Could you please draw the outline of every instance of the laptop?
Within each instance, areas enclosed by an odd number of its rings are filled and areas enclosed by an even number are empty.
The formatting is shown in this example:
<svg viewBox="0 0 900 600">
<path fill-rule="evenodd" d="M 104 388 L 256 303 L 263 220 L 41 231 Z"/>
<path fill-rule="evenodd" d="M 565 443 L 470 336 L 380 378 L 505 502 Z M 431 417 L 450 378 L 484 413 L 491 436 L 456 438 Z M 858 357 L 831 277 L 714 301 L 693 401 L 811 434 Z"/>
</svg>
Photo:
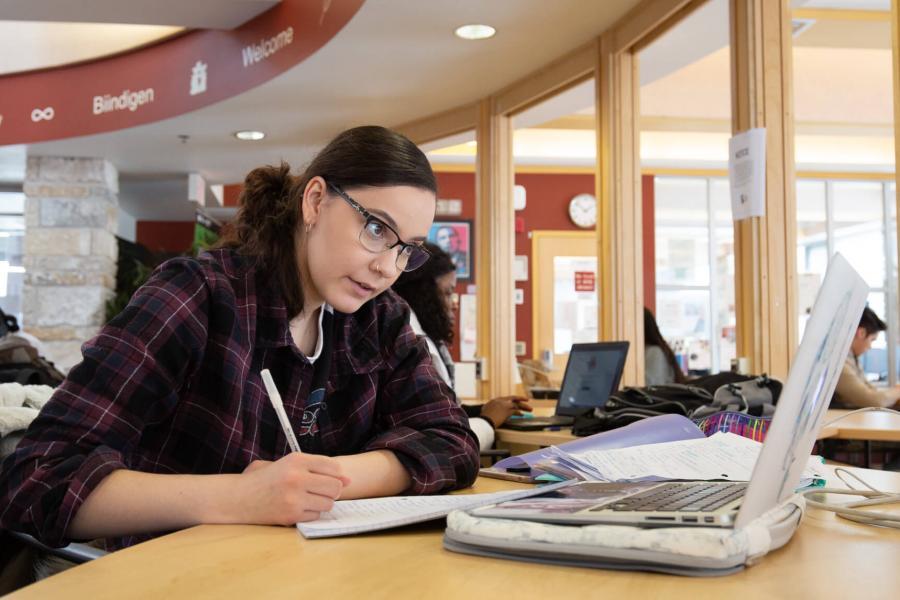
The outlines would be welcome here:
<svg viewBox="0 0 900 600">
<path fill-rule="evenodd" d="M 474 515 L 573 524 L 620 524 L 644 526 L 694 526 L 742 528 L 767 511 L 780 505 L 795 492 L 808 459 L 866 301 L 869 287 L 839 253 L 831 261 L 791 368 L 763 446 L 749 482 L 665 482 L 617 483 L 583 482 L 523 500 L 506 502 L 470 511 Z M 796 526 L 795 522 L 789 532 L 779 532 L 784 544 Z"/>
<path fill-rule="evenodd" d="M 625 341 L 593 343 L 572 344 L 554 415 L 549 417 L 521 417 L 508 419 L 502 427 L 519 430 L 537 430 L 557 426 L 572 426 L 575 416 L 595 408 L 602 408 L 608 400 L 610 395 L 618 389 L 630 343 Z"/>
</svg>

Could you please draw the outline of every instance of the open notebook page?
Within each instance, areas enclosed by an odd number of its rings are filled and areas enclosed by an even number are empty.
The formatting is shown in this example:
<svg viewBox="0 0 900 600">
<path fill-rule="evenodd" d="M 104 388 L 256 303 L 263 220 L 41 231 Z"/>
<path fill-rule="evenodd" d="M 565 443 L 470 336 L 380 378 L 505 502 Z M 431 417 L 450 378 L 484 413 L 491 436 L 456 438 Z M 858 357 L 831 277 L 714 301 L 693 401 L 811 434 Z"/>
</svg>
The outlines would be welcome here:
<svg viewBox="0 0 900 600">
<path fill-rule="evenodd" d="M 446 516 L 452 510 L 473 508 L 498 502 L 523 498 L 552 490 L 570 484 L 569 482 L 512 491 L 481 494 L 418 496 L 398 496 L 381 498 L 341 501 L 336 502 L 333 509 L 327 513 L 323 513 L 319 520 L 297 524 L 297 528 L 304 537 L 309 538 L 331 537 L 361 533 L 421 522 Z"/>
</svg>

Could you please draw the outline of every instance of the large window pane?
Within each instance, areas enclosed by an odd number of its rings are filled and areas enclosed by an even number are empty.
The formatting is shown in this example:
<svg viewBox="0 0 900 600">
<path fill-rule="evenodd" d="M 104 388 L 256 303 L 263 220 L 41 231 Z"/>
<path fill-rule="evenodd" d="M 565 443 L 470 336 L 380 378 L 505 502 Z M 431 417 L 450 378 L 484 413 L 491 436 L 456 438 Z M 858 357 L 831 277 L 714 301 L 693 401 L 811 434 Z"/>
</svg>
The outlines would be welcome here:
<svg viewBox="0 0 900 600">
<path fill-rule="evenodd" d="M 657 284 L 666 285 L 692 285 L 705 286 L 709 285 L 709 273 L 708 226 L 697 226 L 691 227 L 656 227 L 656 274 Z"/>
<path fill-rule="evenodd" d="M 897 249 L 896 191 L 896 182 L 890 182 L 886 187 L 886 204 L 889 216 L 887 226 L 890 241 L 887 252 L 890 276 L 886 283 L 889 291 L 893 292 L 890 296 L 890 306 L 885 308 L 889 326 L 888 335 L 894 350 L 893 355 L 894 369 L 889 370 L 888 377 L 890 385 L 895 385 L 897 381 L 897 373 L 900 369 L 900 331 L 900 314 L 898 314 L 898 306 L 900 306 L 896 292 L 898 284 Z"/>
<path fill-rule="evenodd" d="M 713 222 L 717 225 L 727 225 L 731 226 L 733 222 L 732 217 L 732 212 L 729 180 L 725 178 L 715 178 L 709 180 L 710 186 L 710 196 L 713 214 Z"/>
<path fill-rule="evenodd" d="M 824 277 L 829 258 L 827 230 L 827 187 L 825 181 L 798 180 L 796 187 L 797 213 L 797 286 L 798 298 L 797 307 L 799 322 L 798 332 L 801 339 L 819 288 Z"/>
<path fill-rule="evenodd" d="M 736 318 L 734 280 L 735 273 L 734 260 L 734 231 L 732 217 L 729 181 L 724 178 L 710 179 L 710 199 L 714 228 L 714 279 L 715 290 L 713 339 L 718 348 L 717 364 L 713 366 L 713 371 L 724 371 L 730 369 L 731 360 L 736 356 L 736 344 L 735 340 Z"/>
<path fill-rule="evenodd" d="M 872 288 L 884 288 L 885 276 L 885 248 L 883 230 L 884 223 L 883 202 L 883 190 L 881 182 L 857 181 L 842 181 L 833 183 L 834 226 L 834 250 L 844 255 L 850 263 L 863 277 Z"/>
<path fill-rule="evenodd" d="M 736 343 L 735 339 L 736 319 L 734 280 L 734 255 L 733 226 L 719 226 L 714 229 L 715 241 L 715 277 L 714 336 L 714 342 L 718 348 L 717 364 L 712 366 L 712 371 L 729 371 L 731 361 L 736 355 Z"/>
<path fill-rule="evenodd" d="M 702 178 L 678 177 L 655 177 L 655 214 L 657 223 L 676 224 L 689 224 L 702 223 L 707 220 L 707 180 Z"/>
<path fill-rule="evenodd" d="M 23 211 L 24 207 L 24 195 L 20 193 L 6 193 L 0 192 L 0 306 L 6 314 L 15 316 L 21 326 L 22 314 L 21 297 L 25 271 L 23 265 L 23 246 L 25 227 Z"/>
<path fill-rule="evenodd" d="M 656 298 L 657 306 L 657 319 L 662 335 L 673 349 L 686 348 L 688 353 L 688 368 L 692 371 L 708 372 L 711 367 L 711 340 L 709 318 L 709 292 L 705 290 L 672 290 L 658 289 Z"/>
<path fill-rule="evenodd" d="M 827 246 L 826 185 L 824 181 L 815 181 L 799 180 L 796 187 L 797 213 L 797 265 L 798 273 L 815 273 L 820 275 L 824 274 L 828 259 Z"/>
<path fill-rule="evenodd" d="M 887 380 L 888 376 L 887 338 L 883 332 L 876 338 L 868 352 L 859 357 L 860 364 L 866 374 L 868 379 L 873 380 Z M 885 304 L 885 294 L 880 292 L 871 292 L 867 299 L 868 307 L 884 320 L 886 319 Z"/>
<path fill-rule="evenodd" d="M 706 179 L 686 178 L 669 178 L 657 177 L 655 187 L 656 261 L 656 279 L 658 285 L 709 285 L 710 278 L 709 267 L 707 188 Z"/>
</svg>

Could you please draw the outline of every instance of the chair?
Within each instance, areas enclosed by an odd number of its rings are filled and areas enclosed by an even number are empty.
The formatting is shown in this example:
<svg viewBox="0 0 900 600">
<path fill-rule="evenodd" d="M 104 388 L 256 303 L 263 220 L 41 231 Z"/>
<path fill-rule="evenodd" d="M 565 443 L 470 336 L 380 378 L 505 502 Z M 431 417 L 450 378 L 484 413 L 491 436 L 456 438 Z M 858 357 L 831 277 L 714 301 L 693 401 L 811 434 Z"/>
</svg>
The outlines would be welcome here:
<svg viewBox="0 0 900 600">
<path fill-rule="evenodd" d="M 60 571 L 60 564 L 49 560 L 45 557 L 59 558 L 69 563 L 80 564 L 104 556 L 107 552 L 85 544 L 75 543 L 62 548 L 50 548 L 29 535 L 16 532 L 0 530 L 0 597 Z"/>
<path fill-rule="evenodd" d="M 81 543 L 73 543 L 61 548 L 52 548 L 47 546 L 28 534 L 11 531 L 0 530 L 0 596 L 31 583 L 35 581 L 35 558 L 43 555 L 57 557 L 76 564 L 80 564 L 107 555 L 106 551 Z M 0 439 L 0 461 L 13 450 L 22 436 L 22 432 L 18 431 Z"/>
<path fill-rule="evenodd" d="M 47 546 L 28 534 L 9 531 L 8 535 L 44 553 L 61 558 L 75 563 L 80 564 L 105 556 L 108 552 L 83 543 L 73 543 L 61 548 L 54 548 Z"/>
<path fill-rule="evenodd" d="M 517 366 L 523 387 L 527 396 L 532 399 L 558 398 L 558 386 L 554 386 L 549 376 L 549 372 L 540 361 L 531 359 L 525 359 L 518 362 Z"/>
</svg>

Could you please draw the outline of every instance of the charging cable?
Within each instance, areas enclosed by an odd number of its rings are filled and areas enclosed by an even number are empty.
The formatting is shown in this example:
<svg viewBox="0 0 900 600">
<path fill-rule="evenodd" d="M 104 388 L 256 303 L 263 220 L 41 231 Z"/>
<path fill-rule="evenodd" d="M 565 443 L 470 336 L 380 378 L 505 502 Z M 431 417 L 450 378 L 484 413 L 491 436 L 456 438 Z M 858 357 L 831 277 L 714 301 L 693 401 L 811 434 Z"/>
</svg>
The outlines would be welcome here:
<svg viewBox="0 0 900 600">
<path fill-rule="evenodd" d="M 864 510 L 860 508 L 889 504 L 900 504 L 900 493 L 890 493 L 879 490 L 867 483 L 860 477 L 844 468 L 839 467 L 834 470 L 835 474 L 849 489 L 821 488 L 808 490 L 803 493 L 808 506 L 836 513 L 839 517 L 859 523 L 900 529 L 900 512 L 892 513 Z M 826 493 L 843 495 L 860 496 L 867 499 L 844 504 L 832 504 L 809 498 L 812 496 Z M 864 490 L 855 488 L 852 483 L 843 478 L 843 473 L 854 478 L 868 489 Z"/>
</svg>

